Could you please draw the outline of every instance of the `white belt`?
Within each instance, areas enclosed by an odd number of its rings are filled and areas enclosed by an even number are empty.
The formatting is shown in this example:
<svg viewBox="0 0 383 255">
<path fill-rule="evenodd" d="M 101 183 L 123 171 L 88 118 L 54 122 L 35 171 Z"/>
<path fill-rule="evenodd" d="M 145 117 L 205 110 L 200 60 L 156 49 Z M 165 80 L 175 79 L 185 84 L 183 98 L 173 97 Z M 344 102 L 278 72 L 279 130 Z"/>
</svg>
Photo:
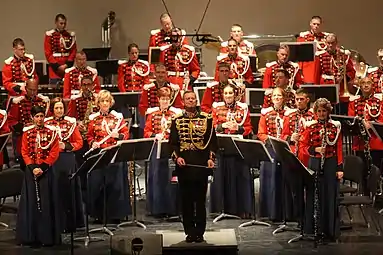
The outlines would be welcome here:
<svg viewBox="0 0 383 255">
<path fill-rule="evenodd" d="M 335 80 L 335 76 L 334 75 L 330 75 L 322 74 L 322 78 L 328 80 Z"/>
<path fill-rule="evenodd" d="M 53 57 L 62 57 L 69 56 L 69 53 L 53 53 Z"/>
<path fill-rule="evenodd" d="M 169 71 L 166 73 L 170 76 L 175 76 L 179 77 L 180 76 L 184 76 L 185 74 L 185 72 L 177 72 L 173 71 Z"/>
</svg>

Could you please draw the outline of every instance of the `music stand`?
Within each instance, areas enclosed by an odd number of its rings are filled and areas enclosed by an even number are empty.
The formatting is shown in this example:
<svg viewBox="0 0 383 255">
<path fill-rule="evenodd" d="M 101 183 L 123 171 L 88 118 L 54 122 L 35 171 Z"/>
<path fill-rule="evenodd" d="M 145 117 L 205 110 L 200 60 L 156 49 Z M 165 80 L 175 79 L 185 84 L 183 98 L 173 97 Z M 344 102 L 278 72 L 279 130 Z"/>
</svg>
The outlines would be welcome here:
<svg viewBox="0 0 383 255">
<path fill-rule="evenodd" d="M 124 226 L 131 225 L 137 226 L 146 229 L 145 225 L 137 220 L 137 201 L 136 197 L 135 166 L 135 161 L 140 160 L 150 160 L 151 155 L 153 150 L 155 138 L 144 138 L 140 139 L 136 139 L 120 141 L 117 143 L 120 147 L 120 148 L 114 158 L 114 162 L 133 162 L 133 191 L 134 189 L 133 197 L 133 210 L 132 221 L 128 222 L 123 222 L 116 227 L 120 228 Z"/>
<path fill-rule="evenodd" d="M 206 86 L 204 87 L 194 87 L 193 90 L 197 97 L 196 100 L 197 98 L 197 106 L 200 106 L 201 103 L 204 95 L 204 93 L 207 87 Z"/>
<path fill-rule="evenodd" d="M 133 128 L 137 128 L 139 127 L 138 122 L 138 112 L 137 108 L 139 104 L 141 93 L 142 92 L 114 92 L 112 93 L 111 93 L 115 101 L 115 106 L 114 104 L 113 108 L 118 109 L 122 109 L 126 107 L 126 106 L 130 107 L 132 112 L 131 112 L 134 117 L 134 122 L 132 126 Z"/>
<path fill-rule="evenodd" d="M 96 237 L 92 237 L 90 236 L 89 225 L 89 216 L 88 212 L 89 198 L 89 183 L 88 179 L 89 175 L 88 172 L 94 171 L 92 170 L 97 168 L 96 167 L 100 161 L 104 154 L 104 152 L 96 154 L 95 154 L 87 158 L 87 160 L 78 168 L 76 172 L 69 176 L 69 180 L 71 184 L 78 176 L 86 174 L 86 179 L 88 187 L 87 190 L 87 199 L 88 201 L 84 204 L 85 208 L 85 236 L 83 237 L 78 237 L 74 239 L 73 236 L 73 227 L 71 227 L 71 246 L 73 250 L 73 242 L 79 240 L 84 240 L 85 242 L 85 247 L 88 247 L 89 243 L 93 241 L 103 241 L 104 239 Z M 75 185 L 71 185 L 72 199 L 72 207 L 73 207 L 73 198 L 75 193 L 74 186 Z M 74 218 L 74 208 L 72 208 L 72 221 Z"/>
<path fill-rule="evenodd" d="M 150 64 L 156 64 L 160 62 L 160 59 L 161 51 L 160 47 L 149 47 L 148 58 L 149 65 Z"/>
<path fill-rule="evenodd" d="M 371 122 L 370 121 L 371 127 L 371 129 L 376 136 L 382 141 L 383 141 L 383 123 Z"/>
<path fill-rule="evenodd" d="M 329 100 L 332 104 L 338 104 L 339 102 L 339 85 L 333 84 L 334 85 L 328 84 L 324 84 L 326 85 L 300 85 L 300 88 L 303 88 L 309 92 L 311 102 L 315 102 L 318 98 L 325 98 Z"/>
<path fill-rule="evenodd" d="M 111 47 L 105 47 L 101 48 L 84 48 L 81 50 L 85 53 L 87 61 L 92 61 L 107 60 L 109 56 L 111 49 Z"/>
<path fill-rule="evenodd" d="M 270 155 L 265 146 L 264 143 L 258 140 L 241 139 L 233 138 L 234 142 L 236 146 L 239 150 L 241 156 L 244 160 L 249 166 L 259 165 L 259 162 L 263 161 L 267 161 L 274 162 Z M 252 220 L 248 222 L 245 222 L 239 225 L 239 228 L 250 226 L 258 225 L 271 227 L 270 223 L 263 222 L 256 219 L 257 212 L 256 207 L 254 202 L 253 211 L 254 216 Z M 253 196 L 255 198 L 255 188 Z"/>
<path fill-rule="evenodd" d="M 12 133 L 10 132 L 11 133 L 7 133 L 0 135 L 0 152 L 2 152 L 6 146 L 7 143 Z"/>
<path fill-rule="evenodd" d="M 234 142 L 234 138 L 242 139 L 242 136 L 238 135 L 217 134 L 216 133 L 219 152 L 219 164 L 222 172 L 225 172 L 223 171 L 224 163 L 224 158 L 228 156 L 240 156 L 240 154 L 239 150 Z M 221 203 L 222 208 L 221 210 L 221 214 L 216 217 L 213 221 L 213 223 L 215 223 L 225 218 L 239 219 L 241 218 L 235 215 L 226 214 L 225 211 L 225 193 L 224 176 L 222 177 L 221 190 L 222 188 Z M 231 169 L 234 171 L 237 169 Z"/>
<path fill-rule="evenodd" d="M 250 118 L 253 129 L 253 133 L 256 134 L 258 133 L 258 128 L 261 115 L 260 113 L 250 113 Z"/>
<path fill-rule="evenodd" d="M 315 57 L 316 47 L 316 42 L 281 42 L 280 45 L 287 45 L 289 48 L 289 61 L 296 62 L 310 62 L 314 61 Z"/>
<path fill-rule="evenodd" d="M 246 103 L 249 107 L 251 113 L 260 113 L 261 110 L 264 102 L 264 98 L 266 89 L 262 88 L 246 88 Z"/>
<path fill-rule="evenodd" d="M 332 119 L 340 122 L 342 127 L 342 132 L 343 136 L 359 136 L 361 135 L 360 132 L 357 122 L 355 122 L 355 118 L 356 117 L 352 116 L 339 115 L 332 114 L 330 115 L 331 119 Z"/>
<path fill-rule="evenodd" d="M 96 62 L 96 68 L 98 72 L 98 75 L 102 77 L 104 80 L 104 84 L 109 84 L 113 83 L 110 81 L 110 83 L 106 82 L 108 76 L 109 78 L 111 75 L 115 75 L 118 73 L 119 63 L 118 65 L 118 60 L 102 60 Z"/>
</svg>

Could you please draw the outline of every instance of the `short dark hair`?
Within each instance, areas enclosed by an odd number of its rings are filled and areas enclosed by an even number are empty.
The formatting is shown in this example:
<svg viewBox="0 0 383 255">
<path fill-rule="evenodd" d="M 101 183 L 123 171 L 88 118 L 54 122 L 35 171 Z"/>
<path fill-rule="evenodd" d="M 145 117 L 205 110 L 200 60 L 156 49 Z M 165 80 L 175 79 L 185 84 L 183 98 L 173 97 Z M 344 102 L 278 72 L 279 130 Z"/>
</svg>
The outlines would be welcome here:
<svg viewBox="0 0 383 255">
<path fill-rule="evenodd" d="M 47 110 L 43 107 L 38 105 L 36 105 L 32 107 L 31 110 L 31 115 L 34 116 L 38 114 L 39 113 L 43 113 L 45 116 L 45 110 Z"/>
<path fill-rule="evenodd" d="M 56 22 L 60 19 L 67 20 L 66 16 L 64 14 L 60 13 L 56 15 L 55 18 L 55 22 Z"/>
<path fill-rule="evenodd" d="M 283 69 L 279 69 L 275 72 L 278 73 L 283 73 L 286 78 L 290 79 L 290 74 L 287 70 Z"/>
<path fill-rule="evenodd" d="M 315 16 L 312 16 L 311 20 L 316 19 L 317 19 L 321 22 L 319 23 L 322 23 L 322 17 L 318 15 L 313 15 Z"/>
<path fill-rule="evenodd" d="M 305 95 L 309 96 L 309 94 L 307 90 L 303 88 L 300 88 L 296 90 L 295 94 L 297 95 L 302 94 L 307 94 Z"/>
<path fill-rule="evenodd" d="M 233 27 L 237 26 L 235 27 L 240 27 L 242 30 L 243 28 L 242 27 L 243 26 L 237 23 L 235 23 L 231 26 Z"/>
<path fill-rule="evenodd" d="M 236 44 L 237 46 L 238 44 L 238 42 L 232 37 L 230 37 L 228 41 L 228 45 L 230 41 L 234 41 Z"/>
<path fill-rule="evenodd" d="M 84 75 L 86 76 L 83 76 L 81 80 L 81 84 L 82 86 L 82 82 L 85 80 L 91 80 L 93 84 L 93 77 L 89 75 Z"/>
<path fill-rule="evenodd" d="M 155 66 L 155 71 L 159 68 L 165 68 L 165 71 L 167 69 L 165 64 L 161 63 L 156 63 Z"/>
<path fill-rule="evenodd" d="M 230 71 L 230 64 L 227 62 L 219 62 L 218 66 L 218 70 L 221 68 L 228 68 Z"/>
<path fill-rule="evenodd" d="M 196 93 L 195 92 L 191 90 L 186 90 L 188 91 L 185 91 L 183 95 L 183 99 L 184 99 L 186 94 L 194 93 L 192 94 L 196 95 Z"/>
<path fill-rule="evenodd" d="M 49 108 L 51 109 L 49 109 L 52 114 L 54 113 L 54 108 L 55 104 L 60 102 L 63 103 L 64 110 L 64 114 L 67 110 L 66 104 L 65 104 L 63 99 L 60 97 L 55 97 L 57 98 L 53 98 L 50 102 L 50 106 Z"/>
<path fill-rule="evenodd" d="M 139 48 L 137 44 L 135 43 L 130 43 L 128 46 L 128 51 L 129 53 L 132 49 L 133 48 L 137 48 L 139 51 Z"/>
<path fill-rule="evenodd" d="M 14 48 L 20 45 L 21 46 L 25 46 L 25 45 L 24 41 L 20 38 L 16 38 L 15 40 L 14 38 L 12 45 L 13 45 L 13 49 Z"/>
</svg>

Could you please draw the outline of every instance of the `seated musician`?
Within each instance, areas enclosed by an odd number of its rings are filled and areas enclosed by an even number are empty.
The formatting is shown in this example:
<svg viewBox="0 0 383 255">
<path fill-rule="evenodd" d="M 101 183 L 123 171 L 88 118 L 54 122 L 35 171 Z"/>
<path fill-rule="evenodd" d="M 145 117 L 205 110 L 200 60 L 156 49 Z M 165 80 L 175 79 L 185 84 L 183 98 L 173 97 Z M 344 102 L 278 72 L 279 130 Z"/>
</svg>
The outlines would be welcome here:
<svg viewBox="0 0 383 255">
<path fill-rule="evenodd" d="M 33 119 L 33 124 L 24 128 L 23 132 L 21 153 L 26 166 L 22 191 L 18 209 L 16 228 L 16 240 L 18 244 L 34 246 L 49 246 L 61 244 L 61 232 L 59 227 L 59 222 L 56 217 L 57 209 L 54 196 L 55 184 L 54 180 L 55 173 L 52 168 L 59 156 L 59 141 L 55 128 L 44 124 L 45 112 L 46 111 L 43 107 L 35 105 L 31 108 L 30 113 Z"/>
<path fill-rule="evenodd" d="M 276 87 L 280 87 L 281 88 L 285 91 L 286 97 L 285 101 L 285 105 L 290 108 L 296 108 L 295 103 L 295 92 L 294 88 L 289 85 L 290 75 L 288 71 L 284 69 L 280 69 L 275 72 L 275 81 Z M 267 88 L 265 92 L 263 108 L 267 108 L 271 106 L 272 106 L 271 93 L 272 95 L 273 88 Z"/>
<path fill-rule="evenodd" d="M 45 119 L 45 124 L 56 128 L 59 141 L 59 146 L 60 152 L 59 157 L 53 166 L 55 173 L 55 181 L 57 184 L 57 195 L 55 192 L 55 200 L 57 203 L 57 208 L 60 213 L 59 219 L 60 221 L 60 227 L 63 232 L 69 232 L 70 230 L 73 213 L 71 210 L 72 206 L 72 197 L 68 191 L 72 189 L 68 176 L 69 176 L 76 172 L 76 161 L 74 152 L 82 148 L 83 142 L 80 132 L 77 126 L 76 119 L 71 117 L 65 116 L 65 105 L 62 98 L 55 98 L 51 100 L 50 107 L 50 112 L 54 115 Z M 75 199 L 75 215 L 76 215 L 74 224 L 75 228 L 84 227 L 83 215 L 81 195 L 79 181 L 74 180 L 76 198 Z"/>
<path fill-rule="evenodd" d="M 101 91 L 100 81 L 99 81 L 97 69 L 91 67 L 87 65 L 87 58 L 85 52 L 81 51 L 76 53 L 75 61 L 74 62 L 74 66 L 69 68 L 65 69 L 64 81 L 63 90 L 63 99 L 70 99 L 71 95 L 75 95 L 79 93 L 81 88 L 81 81 L 83 77 L 87 76 L 91 76 L 93 80 L 95 93 Z"/>
<path fill-rule="evenodd" d="M 367 70 L 367 77 L 371 78 L 373 82 L 373 91 L 376 93 L 382 93 L 383 89 L 383 49 L 379 49 L 377 53 L 377 57 L 379 64 L 379 66 L 373 67 L 369 67 Z"/>
<path fill-rule="evenodd" d="M 361 123 L 368 131 L 371 127 L 370 121 L 383 123 L 383 115 L 381 111 L 383 101 L 382 94 L 374 93 L 373 81 L 370 78 L 366 77 L 361 79 L 360 86 L 361 95 L 351 96 L 348 108 L 348 115 L 357 117 L 364 123 Z M 356 155 L 362 158 L 366 164 L 366 168 L 364 170 L 364 176 L 367 177 L 370 168 L 372 164 L 380 168 L 382 163 L 383 153 L 383 142 L 370 130 L 371 137 L 365 136 L 367 137 L 353 137 L 353 149 L 356 153 Z M 366 193 L 369 194 L 366 183 L 364 183 L 363 187 Z M 365 177 L 364 180 L 368 180 Z"/>
<path fill-rule="evenodd" d="M 11 132 L 9 126 L 8 116 L 6 111 L 0 109 L 0 135 L 6 134 Z M 3 166 L 5 162 L 4 157 L 4 152 L 2 151 L 0 151 L 0 173 L 3 169 Z M 7 147 L 4 147 L 4 151 L 6 148 Z"/>
<path fill-rule="evenodd" d="M 89 183 L 90 187 L 88 187 L 90 196 L 89 200 L 90 206 L 90 214 L 98 222 L 102 219 L 104 206 L 106 206 L 108 221 L 115 223 L 119 222 L 130 214 L 130 210 L 129 185 L 127 181 L 128 172 L 126 163 L 112 163 L 105 169 L 97 169 L 92 172 L 90 176 Z M 110 92 L 102 89 L 97 96 L 96 104 L 100 111 L 89 116 L 89 121 L 87 133 L 87 141 L 92 150 L 103 149 L 115 145 L 117 141 L 129 139 L 129 130 L 121 113 L 110 109 L 114 104 L 114 99 Z M 107 192 L 106 205 L 103 202 L 103 194 L 105 188 Z M 103 179 L 104 174 L 106 179 L 105 187 Z"/>
<path fill-rule="evenodd" d="M 288 84 L 290 88 L 299 87 L 303 82 L 303 78 L 298 64 L 288 60 L 290 52 L 289 46 L 285 45 L 281 45 L 278 50 L 277 54 L 277 61 L 273 61 L 266 64 L 266 69 L 263 80 L 263 88 L 272 88 L 276 86 L 276 74 L 278 70 L 283 69 L 289 72 L 289 80 Z"/>
<path fill-rule="evenodd" d="M 220 63 L 228 63 L 230 67 L 230 71 L 229 78 L 232 79 L 237 79 L 239 84 L 243 84 L 247 86 L 251 85 L 254 81 L 253 74 L 250 65 L 250 60 L 248 56 L 240 54 L 238 51 L 238 43 L 234 38 L 229 38 L 227 48 L 229 49 L 227 54 L 218 55 L 217 60 L 215 74 L 215 80 L 219 81 L 219 67 Z"/>
<path fill-rule="evenodd" d="M 249 167 L 244 163 L 243 159 L 236 155 L 232 156 L 228 155 L 219 155 L 218 160 L 224 164 L 219 164 L 219 168 L 214 175 L 214 181 L 211 188 L 211 204 L 212 208 L 211 212 L 219 212 L 223 211 L 229 214 L 236 215 L 246 219 L 252 212 L 252 184 L 252 180 Z M 223 101 L 213 103 L 213 108 L 212 112 L 213 122 L 217 134 L 224 134 L 241 135 L 247 138 L 252 132 L 252 128 L 249 111 L 247 105 L 238 101 L 238 95 L 235 94 L 236 87 L 229 84 L 223 87 Z M 222 195 L 224 198 L 224 208 L 222 208 Z"/>
<path fill-rule="evenodd" d="M 260 169 L 260 217 L 267 217 L 273 221 L 281 221 L 283 217 L 281 203 L 282 205 L 282 199 L 283 187 L 281 177 L 281 163 L 275 159 L 274 162 L 262 162 Z M 280 88 L 273 88 L 272 97 L 273 107 L 262 108 L 261 115 L 258 127 L 258 133 L 257 135 L 258 139 L 265 143 L 269 153 L 274 160 L 276 157 L 275 153 L 268 140 L 270 136 L 277 138 L 282 138 L 283 118 L 285 112 L 290 109 L 285 104 L 285 91 Z"/>
<path fill-rule="evenodd" d="M 250 42 L 244 39 L 243 38 L 244 33 L 243 32 L 242 26 L 238 24 L 233 24 L 231 28 L 230 34 L 230 38 L 231 38 L 235 39 L 238 43 L 238 52 L 243 55 L 250 55 L 255 56 L 256 54 L 253 43 Z M 225 41 L 221 43 L 220 54 L 224 54 L 228 52 L 228 41 Z"/>
<path fill-rule="evenodd" d="M 39 106 L 43 107 L 48 110 L 49 106 L 49 98 L 38 93 L 38 80 L 26 80 L 26 95 L 22 96 L 14 97 L 11 100 L 11 104 L 9 110 L 9 117 L 8 115 L 9 126 L 13 134 L 12 138 L 15 154 L 16 159 L 20 161 L 21 137 L 23 128 L 29 125 L 33 122 L 31 115 L 31 110 L 33 106 Z M 23 165 L 20 166 L 23 167 Z"/>
<path fill-rule="evenodd" d="M 174 190 L 174 185 L 171 185 L 170 181 L 172 177 L 172 174 L 169 169 L 169 158 L 157 158 L 157 151 L 160 146 L 156 146 L 152 153 L 148 174 L 148 189 L 146 194 L 147 198 L 147 208 L 150 215 L 157 217 L 177 216 L 176 199 L 176 190 Z M 171 122 L 171 118 L 182 113 L 181 109 L 170 106 L 171 94 L 171 89 L 168 87 L 162 87 L 157 92 L 158 95 L 159 107 L 154 107 L 147 110 L 147 115 L 144 133 L 144 138 L 155 137 L 157 141 L 168 140 Z"/>
<path fill-rule="evenodd" d="M 142 91 L 143 86 L 150 83 L 149 78 L 150 68 L 148 62 L 143 60 L 138 59 L 139 55 L 139 48 L 137 44 L 133 43 L 128 45 L 128 49 L 129 59 L 127 60 L 122 60 L 118 61 L 119 66 L 118 69 L 118 88 L 120 92 L 137 91 Z"/>
<path fill-rule="evenodd" d="M 319 234 L 327 241 L 334 241 L 340 236 L 340 228 L 339 230 L 340 221 L 338 211 L 339 187 L 339 180 L 343 178 L 343 162 L 342 141 L 341 126 L 340 122 L 332 120 L 330 116 L 332 109 L 331 103 L 326 98 L 319 98 L 314 104 L 313 108 L 316 119 L 305 123 L 305 128 L 303 132 L 301 140 L 304 153 L 310 156 L 308 168 L 318 173 L 319 201 L 315 201 L 314 178 L 312 178 L 306 187 L 306 205 L 304 230 L 306 234 L 314 234 L 314 208 L 319 202 L 320 208 L 317 208 L 320 216 L 318 224 Z"/>
</svg>

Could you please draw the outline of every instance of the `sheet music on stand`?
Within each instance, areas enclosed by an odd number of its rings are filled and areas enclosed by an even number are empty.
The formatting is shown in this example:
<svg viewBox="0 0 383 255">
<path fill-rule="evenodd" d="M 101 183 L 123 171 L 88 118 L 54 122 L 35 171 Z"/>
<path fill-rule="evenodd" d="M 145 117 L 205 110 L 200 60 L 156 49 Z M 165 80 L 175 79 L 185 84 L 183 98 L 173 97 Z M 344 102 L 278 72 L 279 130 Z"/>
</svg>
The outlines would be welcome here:
<svg viewBox="0 0 383 255">
<path fill-rule="evenodd" d="M 218 144 L 218 148 L 219 148 L 223 147 L 220 144 L 220 140 L 225 141 L 222 139 L 231 139 L 232 143 L 230 144 L 234 145 L 232 147 L 228 147 L 228 144 L 230 143 L 223 142 L 225 143 L 224 148 L 225 146 L 227 150 L 228 149 L 229 152 L 235 152 L 234 154 L 238 152 L 241 156 L 243 159 L 243 157 L 238 147 L 234 141 L 234 139 L 243 139 L 243 137 L 242 135 L 234 134 L 216 134 Z"/>
</svg>

